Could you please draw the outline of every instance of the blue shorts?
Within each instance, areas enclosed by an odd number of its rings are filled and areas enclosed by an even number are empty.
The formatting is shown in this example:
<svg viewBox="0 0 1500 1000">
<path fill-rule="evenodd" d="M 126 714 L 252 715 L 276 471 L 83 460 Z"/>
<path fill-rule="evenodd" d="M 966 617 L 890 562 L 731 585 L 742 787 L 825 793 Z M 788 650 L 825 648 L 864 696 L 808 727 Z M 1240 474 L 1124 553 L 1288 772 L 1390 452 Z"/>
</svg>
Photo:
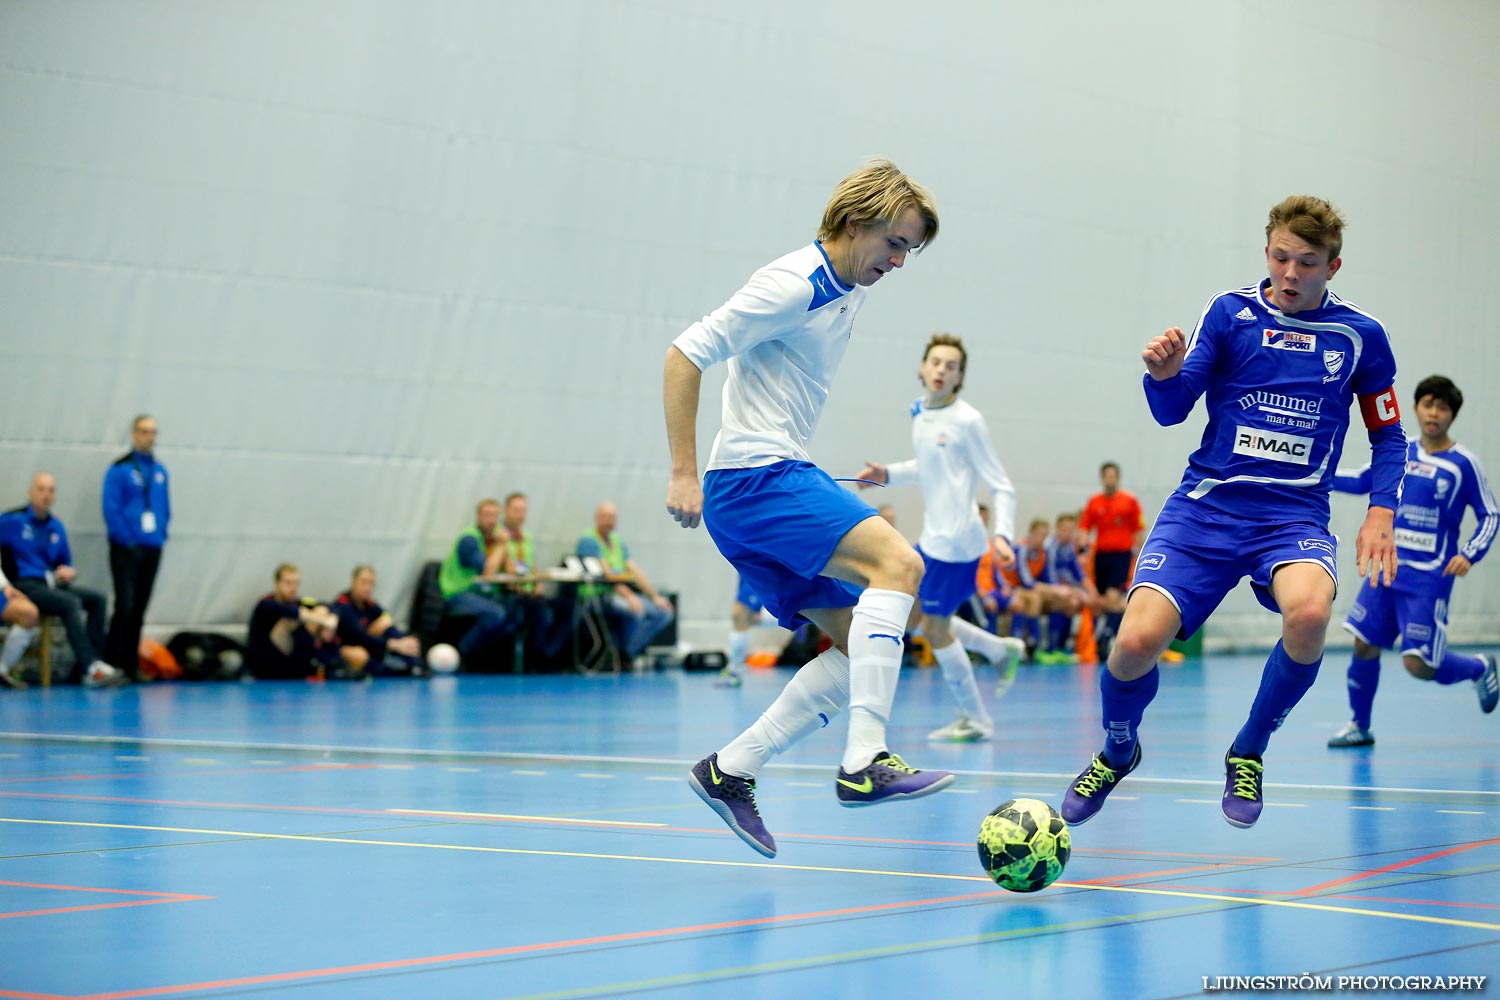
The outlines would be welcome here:
<svg viewBox="0 0 1500 1000">
<path fill-rule="evenodd" d="M 1411 591 L 1393 586 L 1382 586 L 1366 581 L 1356 598 L 1343 625 L 1344 629 L 1371 646 L 1385 648 L 1399 647 L 1401 654 L 1418 656 L 1429 667 L 1438 667 L 1446 651 L 1446 625 L 1451 584 L 1434 590 Z"/>
<path fill-rule="evenodd" d="M 859 523 L 878 514 L 876 510 L 809 462 L 783 461 L 762 468 L 710 470 L 704 477 L 704 524 L 722 555 L 737 569 L 748 586 L 783 628 L 796 628 L 804 621 L 799 612 L 809 609 L 853 607 L 863 588 L 819 574 L 846 533 Z"/>
<path fill-rule="evenodd" d="M 1287 563 L 1310 562 L 1321 566 L 1337 584 L 1337 539 L 1323 526 L 1309 522 L 1278 524 L 1234 518 L 1173 494 L 1162 509 L 1137 559 L 1132 593 L 1143 585 L 1164 594 L 1175 606 L 1183 619 L 1178 636 L 1184 639 L 1198 631 L 1227 594 L 1248 574 L 1258 601 L 1271 611 L 1280 611 L 1269 589 L 1274 571 Z"/>
<path fill-rule="evenodd" d="M 925 566 L 925 571 L 920 587 L 919 598 L 923 614 L 944 617 L 951 615 L 976 592 L 976 576 L 980 559 L 963 563 L 954 563 L 938 560 L 921 550 L 920 545 L 917 550 L 922 556 Z"/>
<path fill-rule="evenodd" d="M 8 597 L 4 594 L 3 590 L 0 590 L 0 614 L 4 614 L 3 613 L 8 604 Z"/>
<path fill-rule="evenodd" d="M 740 574 L 735 598 L 736 602 L 748 608 L 753 612 L 761 610 L 763 604 L 759 596 L 749 584 L 744 576 Z"/>
</svg>

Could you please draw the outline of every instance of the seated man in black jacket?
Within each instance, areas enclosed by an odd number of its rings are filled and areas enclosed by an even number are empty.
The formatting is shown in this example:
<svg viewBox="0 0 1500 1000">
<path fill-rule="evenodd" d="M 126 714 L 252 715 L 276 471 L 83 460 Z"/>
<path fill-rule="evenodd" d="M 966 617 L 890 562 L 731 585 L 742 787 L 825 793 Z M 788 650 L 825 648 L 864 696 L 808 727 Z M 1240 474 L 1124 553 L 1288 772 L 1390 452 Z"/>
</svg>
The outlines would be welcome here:
<svg viewBox="0 0 1500 1000">
<path fill-rule="evenodd" d="M 373 598 L 376 579 L 375 569 L 362 563 L 354 569 L 349 589 L 335 599 L 332 608 L 339 618 L 338 635 L 345 648 L 359 647 L 367 651 L 371 659 L 367 668 L 373 674 L 419 675 L 424 673 L 419 640 L 400 629 L 388 613 Z"/>
<path fill-rule="evenodd" d="M 325 605 L 300 597 L 300 571 L 294 564 L 284 563 L 275 569 L 275 589 L 261 598 L 252 612 L 246 646 L 246 665 L 252 675 L 262 679 L 298 679 L 312 677 L 362 677 L 369 658 L 368 650 L 358 647 L 343 647 L 338 636 L 338 616 Z"/>
</svg>

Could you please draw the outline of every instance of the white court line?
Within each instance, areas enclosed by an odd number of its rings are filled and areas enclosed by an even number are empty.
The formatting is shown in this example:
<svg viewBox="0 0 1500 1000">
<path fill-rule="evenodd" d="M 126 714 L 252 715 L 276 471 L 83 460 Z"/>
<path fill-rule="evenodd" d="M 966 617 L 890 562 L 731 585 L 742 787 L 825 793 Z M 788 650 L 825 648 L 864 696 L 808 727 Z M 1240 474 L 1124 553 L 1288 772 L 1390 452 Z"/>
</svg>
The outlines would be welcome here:
<svg viewBox="0 0 1500 1000">
<path fill-rule="evenodd" d="M 1195 804 L 1205 804 L 1220 805 L 1222 800 L 1209 800 L 1191 799 L 1179 798 L 1174 801 L 1178 803 Z"/>
<path fill-rule="evenodd" d="M 511 773 L 516 775 L 531 776 L 546 776 L 548 772 L 537 770 L 528 770 L 514 769 Z"/>
<path fill-rule="evenodd" d="M 822 788 L 824 787 L 824 783 L 818 782 L 806 782 L 792 781 L 786 783 L 791 787 Z"/>
<path fill-rule="evenodd" d="M 973 795 L 978 794 L 978 791 L 974 789 L 960 788 L 950 788 L 952 787 L 941 790 L 943 794 L 968 794 Z"/>
<path fill-rule="evenodd" d="M 580 772 L 574 776 L 581 778 L 593 780 L 613 780 L 616 775 L 602 773 Z"/>
<path fill-rule="evenodd" d="M 442 816 L 462 818 L 480 818 L 547 822 L 554 823 L 597 825 L 629 827 L 659 828 L 667 825 L 662 823 L 598 820 L 590 819 L 473 812 L 408 809 L 392 808 L 385 811 L 394 814 L 425 816 Z"/>
<path fill-rule="evenodd" d="M 1481 811 L 1457 810 L 1449 810 L 1439 809 L 1434 812 L 1445 814 L 1462 815 L 1478 815 L 1480 816 L 1487 815 L 1487 812 Z"/>
<path fill-rule="evenodd" d="M 1395 811 L 1394 807 L 1367 806 L 1359 805 L 1352 805 L 1347 808 L 1352 810 L 1369 811 Z"/>
<path fill-rule="evenodd" d="M 677 782 L 685 780 L 679 776 L 652 775 L 645 778 L 649 781 L 668 782 Z"/>
<path fill-rule="evenodd" d="M 459 773 L 478 773 L 482 770 L 480 768 L 462 767 L 450 767 L 445 770 L 450 772 Z"/>
<path fill-rule="evenodd" d="M 503 761 L 544 761 L 662 766 L 691 768 L 698 761 L 674 758 L 581 755 L 312 744 L 242 742 L 154 737 L 135 737 L 15 732 L 0 732 L 0 739 L 33 742 L 104 744 L 125 744 L 135 746 L 199 747 L 213 749 L 343 753 L 377 756 L 460 758 Z M 1402 793 L 1420 795 L 1462 795 L 1500 799 L 1500 790 L 1320 784 L 1267 783 L 1264 788 L 1345 792 Z M 955 775 L 991 779 L 1023 779 L 1071 781 L 1077 777 L 1076 772 L 1016 772 L 948 769 Z M 1154 784 L 1221 787 L 1223 779 L 1179 779 L 1132 775 L 1132 785 Z M 828 765 L 779 763 L 767 764 L 768 769 L 825 772 Z"/>
<path fill-rule="evenodd" d="M 1263 805 L 1267 807 L 1292 808 L 1307 808 L 1307 803 L 1268 802 L 1264 802 Z"/>
<path fill-rule="evenodd" d="M 140 762 L 149 761 L 151 758 L 147 756 L 131 755 L 115 755 L 114 759 L 118 761 L 127 761 Z"/>
</svg>

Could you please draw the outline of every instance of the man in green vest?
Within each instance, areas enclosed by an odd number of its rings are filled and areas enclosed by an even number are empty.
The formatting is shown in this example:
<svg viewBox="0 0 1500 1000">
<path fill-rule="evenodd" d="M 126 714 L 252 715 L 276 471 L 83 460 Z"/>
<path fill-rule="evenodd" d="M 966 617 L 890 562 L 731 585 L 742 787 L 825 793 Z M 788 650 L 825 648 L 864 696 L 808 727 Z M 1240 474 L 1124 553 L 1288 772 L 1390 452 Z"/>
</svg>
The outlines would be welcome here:
<svg viewBox="0 0 1500 1000">
<path fill-rule="evenodd" d="M 576 553 L 582 558 L 597 557 L 605 571 L 605 584 L 586 584 L 580 591 L 585 598 L 602 597 L 620 625 L 620 648 L 631 660 L 640 654 L 655 635 L 671 621 L 675 613 L 671 602 L 658 593 L 648 578 L 630 556 L 629 548 L 616 532 L 617 510 L 613 503 L 606 501 L 597 508 L 595 515 L 595 531 L 580 537 Z"/>
<path fill-rule="evenodd" d="M 543 590 L 547 585 L 534 582 L 518 582 L 509 585 L 513 600 L 513 607 L 522 618 L 528 659 L 534 663 L 537 659 L 554 668 L 562 665 L 560 657 L 571 636 L 574 603 L 571 590 L 554 595 Z M 527 495 L 516 490 L 504 498 L 503 531 L 508 537 L 510 571 L 519 576 L 533 575 L 538 569 L 533 546 L 533 536 L 524 526 L 529 507 Z"/>
<path fill-rule="evenodd" d="M 494 647 L 506 636 L 513 635 L 519 626 L 518 616 L 512 614 L 500 597 L 495 584 L 481 581 L 510 570 L 508 536 L 500 525 L 500 503 L 494 499 L 484 499 L 476 507 L 476 521 L 459 535 L 440 568 L 439 583 L 448 616 L 475 618 L 475 622 L 460 641 L 457 648 L 463 661 L 467 663 Z"/>
</svg>

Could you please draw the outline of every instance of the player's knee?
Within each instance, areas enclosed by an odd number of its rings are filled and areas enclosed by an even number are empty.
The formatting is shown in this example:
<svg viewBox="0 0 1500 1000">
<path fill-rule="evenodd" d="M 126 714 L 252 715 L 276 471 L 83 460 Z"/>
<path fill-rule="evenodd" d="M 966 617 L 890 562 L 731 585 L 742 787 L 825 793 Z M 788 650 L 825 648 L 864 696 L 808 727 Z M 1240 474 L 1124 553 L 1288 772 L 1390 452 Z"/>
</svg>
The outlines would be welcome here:
<svg viewBox="0 0 1500 1000">
<path fill-rule="evenodd" d="M 13 600 L 8 606 L 6 618 L 13 624 L 21 628 L 36 628 L 41 618 L 35 605 L 28 601 Z"/>
<path fill-rule="evenodd" d="M 1309 641 L 1315 637 L 1319 639 L 1326 635 L 1326 630 L 1331 618 L 1331 607 L 1325 600 L 1305 600 L 1283 610 L 1283 629 L 1286 636 L 1302 641 Z"/>
<path fill-rule="evenodd" d="M 1354 640 L 1354 653 L 1355 657 L 1362 660 L 1366 660 L 1378 658 L 1379 654 L 1379 649 L 1356 637 Z"/>
<path fill-rule="evenodd" d="M 1119 656 L 1121 664 L 1149 664 L 1156 659 L 1170 642 L 1172 636 L 1160 634 L 1150 629 L 1138 627 L 1126 627 L 1120 631 L 1111 648 L 1111 670 L 1115 673 L 1115 661 Z"/>
<path fill-rule="evenodd" d="M 893 547 L 883 560 L 883 573 L 900 589 L 907 593 L 916 594 L 920 588 L 925 569 L 922 557 L 908 545 Z"/>
<path fill-rule="evenodd" d="M 1420 657 L 1413 655 L 1405 655 L 1403 659 L 1403 665 L 1409 674 L 1419 680 L 1429 681 L 1435 676 L 1436 670 L 1422 661 Z"/>
<path fill-rule="evenodd" d="M 344 647 L 340 651 L 342 657 L 349 666 L 357 671 L 365 668 L 369 661 L 369 652 L 361 647 Z"/>
</svg>

